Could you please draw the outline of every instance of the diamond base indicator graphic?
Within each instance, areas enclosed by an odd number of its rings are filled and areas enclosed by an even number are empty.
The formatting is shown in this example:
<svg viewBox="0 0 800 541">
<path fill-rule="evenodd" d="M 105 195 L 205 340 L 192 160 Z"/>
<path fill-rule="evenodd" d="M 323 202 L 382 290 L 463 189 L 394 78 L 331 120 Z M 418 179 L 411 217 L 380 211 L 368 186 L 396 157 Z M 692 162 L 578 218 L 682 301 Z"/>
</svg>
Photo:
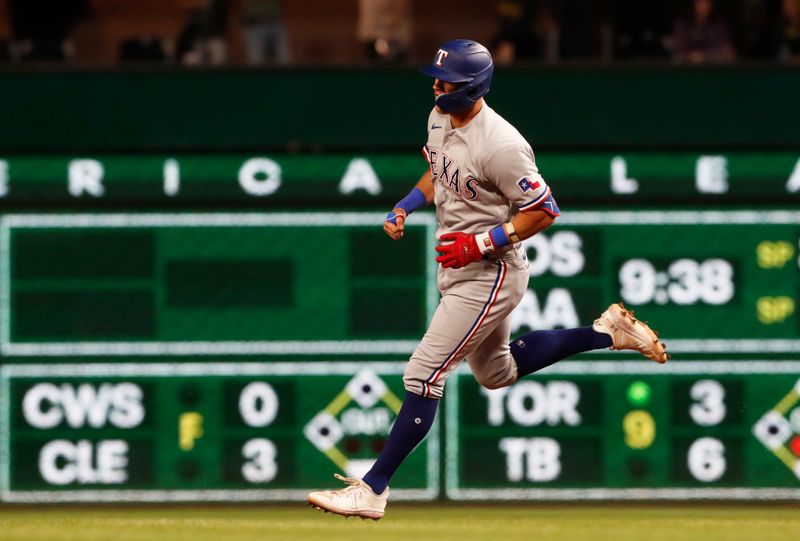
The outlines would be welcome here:
<svg viewBox="0 0 800 541">
<path fill-rule="evenodd" d="M 798 380 L 793 389 L 776 404 L 773 409 L 765 413 L 753 428 L 753 433 L 758 440 L 778 457 L 796 476 L 800 479 L 800 406 L 800 380 Z"/>
<path fill-rule="evenodd" d="M 353 377 L 339 395 L 334 398 L 327 406 L 307 423 L 304 429 L 305 436 L 313 445 L 350 477 L 361 478 L 371 467 L 381 450 L 393 422 L 400 409 L 402 402 L 384 383 L 375 373 L 369 370 L 363 370 Z"/>
</svg>

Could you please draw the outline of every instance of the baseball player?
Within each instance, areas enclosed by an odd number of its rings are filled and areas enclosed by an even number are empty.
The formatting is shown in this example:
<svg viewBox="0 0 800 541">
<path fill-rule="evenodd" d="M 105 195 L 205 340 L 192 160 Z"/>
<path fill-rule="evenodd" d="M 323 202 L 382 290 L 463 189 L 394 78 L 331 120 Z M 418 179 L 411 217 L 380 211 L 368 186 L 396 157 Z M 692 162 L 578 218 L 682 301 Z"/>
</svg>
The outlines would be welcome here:
<svg viewBox="0 0 800 541">
<path fill-rule="evenodd" d="M 493 63 L 489 50 L 475 41 L 461 39 L 445 42 L 436 52 L 432 64 L 421 71 L 434 79 L 435 106 L 428 119 L 428 140 L 422 150 L 430 166 L 410 193 L 395 205 L 383 225 L 385 233 L 394 240 L 402 239 L 406 219 L 413 211 L 434 202 L 436 209 L 439 271 L 438 286 L 442 297 L 427 331 L 409 360 L 404 375 L 405 399 L 379 458 L 362 480 L 334 475 L 348 486 L 339 490 L 311 492 L 307 497 L 310 505 L 341 515 L 380 519 L 383 515 L 389 493 L 388 482 L 403 460 L 427 436 L 448 376 L 465 358 L 478 382 L 490 390 L 512 385 L 520 378 L 577 353 L 602 348 L 634 350 L 661 364 L 669 358 L 656 333 L 620 304 L 611 305 L 590 327 L 529 332 L 510 344 L 510 314 L 521 300 L 529 279 L 527 258 L 519 242 L 549 227 L 561 213 L 550 188 L 539 173 L 531 147 L 511 124 L 490 108 L 484 99 L 492 81 Z"/>
</svg>

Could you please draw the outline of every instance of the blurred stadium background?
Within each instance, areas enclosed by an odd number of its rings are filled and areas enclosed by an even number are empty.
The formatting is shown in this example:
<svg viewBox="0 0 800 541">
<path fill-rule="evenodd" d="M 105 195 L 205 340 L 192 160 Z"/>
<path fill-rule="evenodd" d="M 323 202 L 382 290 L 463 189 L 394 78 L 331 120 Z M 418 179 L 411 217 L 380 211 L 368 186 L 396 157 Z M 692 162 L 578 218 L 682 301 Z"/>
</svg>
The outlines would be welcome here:
<svg viewBox="0 0 800 541">
<path fill-rule="evenodd" d="M 491 46 L 498 66 L 488 102 L 527 136 L 564 212 L 557 226 L 526 242 L 531 263 L 530 289 L 514 317 L 514 331 L 588 325 L 605 306 L 621 299 L 660 330 L 674 357 L 664 368 L 612 351 L 580 356 L 502 392 L 485 392 L 464 369 L 452 378 L 433 433 L 400 470 L 392 485 L 393 501 L 439 501 L 449 522 L 437 523 L 431 507 L 398 507 L 395 529 L 337 529 L 328 536 L 404 538 L 422 523 L 439 538 L 480 539 L 499 531 L 514 540 L 503 517 L 521 517 L 521 504 L 546 501 L 626 501 L 631 507 L 544 507 L 543 539 L 575 538 L 596 530 L 616 539 L 633 538 L 657 510 L 634 506 L 655 500 L 725 502 L 720 507 L 679 508 L 661 516 L 652 538 L 669 538 L 671 526 L 707 539 L 800 534 L 800 322 L 796 306 L 800 292 L 800 0 L 671 1 L 597 0 L 287 0 L 0 0 L 0 520 L 15 539 L 56 539 L 62 523 L 31 531 L 40 504 L 86 504 L 50 511 L 76 528 L 62 535 L 103 537 L 103 526 L 123 530 L 169 508 L 116 508 L 129 522 L 107 522 L 94 503 L 221 502 L 243 506 L 223 513 L 243 520 L 195 527 L 179 507 L 166 526 L 197 540 L 219 528 L 248 535 L 316 538 L 320 524 L 279 504 L 303 501 L 307 490 L 329 485 L 334 470 L 360 476 L 379 452 L 403 395 L 401 372 L 436 305 L 432 212 L 415 213 L 404 241 L 392 244 L 381 232 L 382 217 L 423 172 L 424 123 L 433 101 L 429 80 L 416 72 L 446 38 L 469 37 Z M 275 523 L 249 525 L 272 511 Z M 471 525 L 485 506 L 484 529 Z M 159 536 L 161 526 L 152 526 L 141 535 Z M 79 517 L 97 521 L 84 531 Z"/>
</svg>

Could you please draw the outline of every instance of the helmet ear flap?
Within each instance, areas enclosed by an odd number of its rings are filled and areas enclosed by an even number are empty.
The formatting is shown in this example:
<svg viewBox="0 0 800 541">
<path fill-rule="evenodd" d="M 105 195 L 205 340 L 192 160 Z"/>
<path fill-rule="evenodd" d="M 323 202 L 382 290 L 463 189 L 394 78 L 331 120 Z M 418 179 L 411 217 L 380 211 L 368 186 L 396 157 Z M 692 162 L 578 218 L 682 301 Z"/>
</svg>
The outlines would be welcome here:
<svg viewBox="0 0 800 541">
<path fill-rule="evenodd" d="M 469 89 L 468 96 L 472 101 L 477 101 L 477 99 L 481 97 L 481 88 L 479 87 L 473 87 Z"/>
</svg>

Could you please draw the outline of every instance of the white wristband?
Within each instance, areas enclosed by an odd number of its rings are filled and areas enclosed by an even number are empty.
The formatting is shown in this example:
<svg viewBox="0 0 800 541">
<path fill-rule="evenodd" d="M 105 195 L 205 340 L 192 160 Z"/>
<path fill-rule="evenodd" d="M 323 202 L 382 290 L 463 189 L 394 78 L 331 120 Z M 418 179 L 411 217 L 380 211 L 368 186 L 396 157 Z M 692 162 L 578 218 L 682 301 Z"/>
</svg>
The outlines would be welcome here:
<svg viewBox="0 0 800 541">
<path fill-rule="evenodd" d="M 508 237 L 511 244 L 514 244 L 520 242 L 520 239 L 516 232 L 512 222 L 507 222 L 509 223 L 504 224 L 504 230 Z"/>
<path fill-rule="evenodd" d="M 491 238 L 490 232 L 487 232 L 476 235 L 476 240 L 479 250 L 483 254 L 490 254 L 495 251 L 495 247 L 493 242 Z"/>
</svg>

